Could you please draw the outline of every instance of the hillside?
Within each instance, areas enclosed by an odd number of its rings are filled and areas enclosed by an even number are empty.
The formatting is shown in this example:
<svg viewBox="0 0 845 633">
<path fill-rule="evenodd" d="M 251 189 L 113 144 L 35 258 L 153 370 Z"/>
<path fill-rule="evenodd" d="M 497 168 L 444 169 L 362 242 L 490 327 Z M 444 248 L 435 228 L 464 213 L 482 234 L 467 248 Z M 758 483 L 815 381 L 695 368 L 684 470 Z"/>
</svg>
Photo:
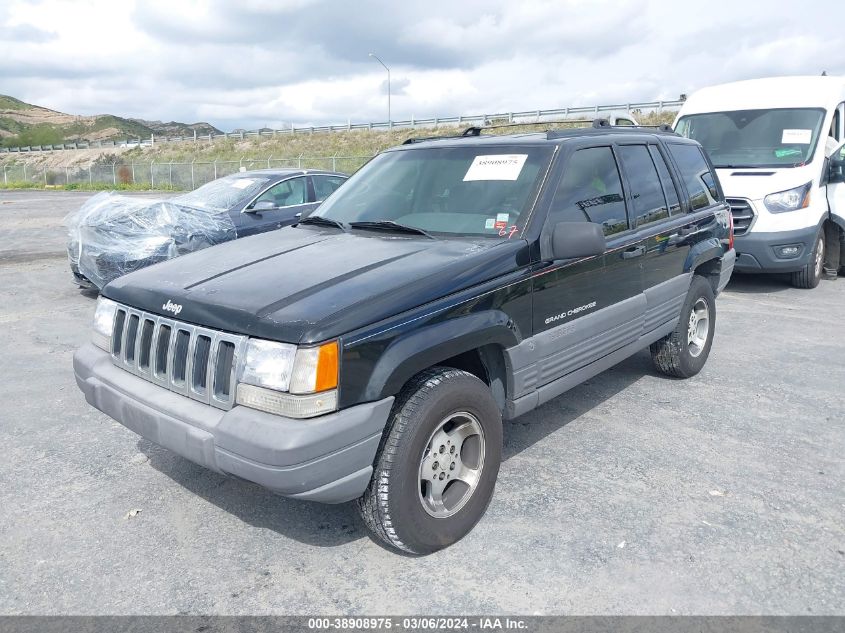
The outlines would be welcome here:
<svg viewBox="0 0 845 633">
<path fill-rule="evenodd" d="M 168 122 L 143 120 L 143 119 L 131 118 L 127 120 L 143 126 L 159 136 L 166 136 L 170 137 L 181 136 L 191 136 L 195 131 L 197 135 L 220 134 L 222 131 L 207 123 L 203 122 L 188 124 L 172 121 Z"/>
<path fill-rule="evenodd" d="M 132 137 L 148 138 L 151 134 L 162 135 L 193 135 L 195 129 L 198 134 L 221 133 L 208 123 L 187 124 L 176 122 L 147 121 L 140 119 L 130 119 L 108 114 L 88 116 L 73 115 L 26 103 L 10 96 L 0 95 L 0 144 L 7 147 L 36 145 L 59 144 L 64 142 L 121 139 Z"/>
</svg>

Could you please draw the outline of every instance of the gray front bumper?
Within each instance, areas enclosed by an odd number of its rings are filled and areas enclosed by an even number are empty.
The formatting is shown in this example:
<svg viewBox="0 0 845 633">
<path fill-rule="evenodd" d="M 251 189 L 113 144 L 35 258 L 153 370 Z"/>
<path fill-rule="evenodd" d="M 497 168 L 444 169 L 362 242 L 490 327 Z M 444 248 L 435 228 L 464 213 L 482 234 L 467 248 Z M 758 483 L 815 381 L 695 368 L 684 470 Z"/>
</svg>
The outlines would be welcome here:
<svg viewBox="0 0 845 633">
<path fill-rule="evenodd" d="M 368 485 L 376 452 L 393 403 L 393 396 L 377 402 L 363 404 L 312 419 L 299 420 L 282 417 L 239 406 L 223 411 L 169 391 L 115 366 L 109 354 L 89 343 L 78 350 L 74 356 L 74 367 L 77 383 L 90 404 L 141 436 L 209 469 L 254 482 L 285 496 L 330 503 L 340 503 L 360 497 Z"/>
<path fill-rule="evenodd" d="M 750 232 L 744 235 L 735 237 L 734 244 L 737 252 L 736 271 L 741 272 L 758 273 L 763 272 L 788 273 L 800 270 L 810 261 L 815 243 L 820 230 L 820 226 L 813 226 L 802 229 L 790 231 L 763 233 Z M 779 257 L 776 248 L 787 245 L 793 245 L 799 247 L 799 252 L 795 257 L 787 258 Z"/>
</svg>

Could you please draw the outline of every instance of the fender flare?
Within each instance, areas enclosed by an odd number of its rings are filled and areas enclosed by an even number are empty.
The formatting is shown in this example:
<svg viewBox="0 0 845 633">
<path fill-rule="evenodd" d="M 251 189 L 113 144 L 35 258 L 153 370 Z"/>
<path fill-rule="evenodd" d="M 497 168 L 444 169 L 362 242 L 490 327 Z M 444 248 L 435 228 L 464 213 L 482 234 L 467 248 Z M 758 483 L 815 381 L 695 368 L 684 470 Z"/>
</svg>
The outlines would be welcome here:
<svg viewBox="0 0 845 633">
<path fill-rule="evenodd" d="M 829 219 L 832 223 L 840 228 L 845 233 L 845 218 L 835 215 L 831 212 L 829 215 Z"/>
<path fill-rule="evenodd" d="M 418 373 L 459 354 L 496 344 L 504 348 L 511 347 L 519 343 L 519 338 L 511 320 L 503 311 L 490 310 L 453 318 L 402 334 L 392 341 L 379 359 L 371 374 L 364 393 L 367 400 L 378 400 L 391 395 L 397 395 L 408 380 Z"/>
<path fill-rule="evenodd" d="M 716 238 L 709 238 L 693 245 L 688 254 L 684 266 L 684 272 L 692 272 L 701 265 L 709 261 L 716 260 L 720 262 L 724 254 L 724 248 L 721 242 Z"/>
</svg>

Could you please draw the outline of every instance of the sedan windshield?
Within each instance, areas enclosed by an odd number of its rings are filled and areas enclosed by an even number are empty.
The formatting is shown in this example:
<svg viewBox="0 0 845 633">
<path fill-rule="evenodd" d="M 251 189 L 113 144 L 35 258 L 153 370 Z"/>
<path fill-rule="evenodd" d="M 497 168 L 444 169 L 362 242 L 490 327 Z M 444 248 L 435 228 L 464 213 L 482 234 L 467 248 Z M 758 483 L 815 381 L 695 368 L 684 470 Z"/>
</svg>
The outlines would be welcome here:
<svg viewBox="0 0 845 633">
<path fill-rule="evenodd" d="M 706 150 L 717 168 L 755 167 L 775 168 L 800 166 L 810 161 L 817 143 L 825 112 L 820 109 L 760 109 L 707 113 L 684 116 L 678 121 L 676 132 L 699 142 Z"/>
<path fill-rule="evenodd" d="M 421 229 L 428 234 L 496 236 L 512 237 L 522 230 L 543 177 L 547 170 L 553 151 L 551 147 L 525 146 L 472 146 L 467 147 L 417 148 L 386 152 L 376 157 L 354 175 L 313 214 L 340 222 L 354 230 L 373 230 L 378 228 L 372 223 L 381 223 L 381 230 L 397 229 L 396 225 Z"/>
<path fill-rule="evenodd" d="M 175 203 L 211 211 L 222 211 L 230 209 L 250 199 L 261 191 L 268 183 L 270 179 L 262 176 L 248 176 L 234 175 L 221 178 L 208 183 L 191 192 L 172 199 Z"/>
</svg>

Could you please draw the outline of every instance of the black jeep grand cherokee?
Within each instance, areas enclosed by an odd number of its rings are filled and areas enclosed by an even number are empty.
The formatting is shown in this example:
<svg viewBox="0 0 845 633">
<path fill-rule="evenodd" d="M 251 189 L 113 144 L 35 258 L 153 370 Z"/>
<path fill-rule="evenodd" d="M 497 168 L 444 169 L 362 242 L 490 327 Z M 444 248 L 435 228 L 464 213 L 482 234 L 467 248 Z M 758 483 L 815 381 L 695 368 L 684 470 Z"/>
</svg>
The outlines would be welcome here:
<svg viewBox="0 0 845 633">
<path fill-rule="evenodd" d="M 256 482 L 286 496 L 335 503 L 355 500 L 368 529 L 389 545 L 411 553 L 430 553 L 457 541 L 481 518 L 491 498 L 501 460 L 502 422 L 527 412 L 649 345 L 658 370 L 678 378 L 696 375 L 708 358 L 715 327 L 715 297 L 726 284 L 733 268 L 730 215 L 711 164 L 697 143 L 667 132 L 609 128 L 597 123 L 593 128 L 491 137 L 471 128 L 462 137 L 409 141 L 374 158 L 318 209 L 295 226 L 214 247 L 123 276 L 104 287 L 95 315 L 93 343 L 80 349 L 73 360 L 77 381 L 88 402 L 139 434 L 213 470 Z"/>
</svg>

